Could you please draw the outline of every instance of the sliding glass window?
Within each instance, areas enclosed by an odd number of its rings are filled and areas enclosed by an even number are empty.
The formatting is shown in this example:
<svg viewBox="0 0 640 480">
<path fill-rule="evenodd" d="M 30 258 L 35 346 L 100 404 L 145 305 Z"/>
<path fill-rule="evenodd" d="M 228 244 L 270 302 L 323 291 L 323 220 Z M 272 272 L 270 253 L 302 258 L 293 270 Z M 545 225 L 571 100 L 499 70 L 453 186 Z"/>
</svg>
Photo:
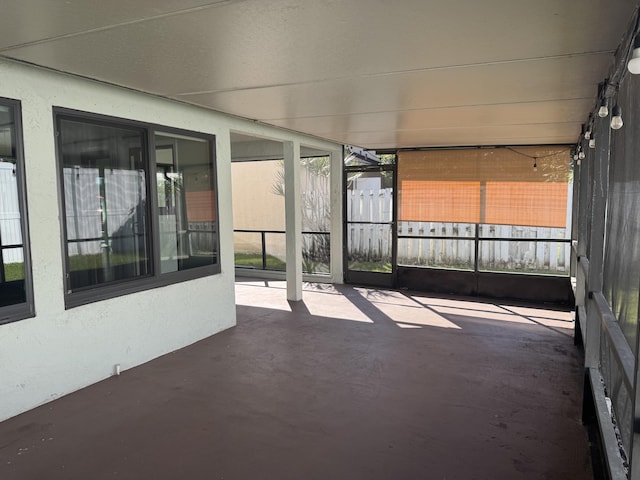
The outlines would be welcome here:
<svg viewBox="0 0 640 480">
<path fill-rule="evenodd" d="M 160 269 L 162 273 L 181 271 L 203 266 L 214 265 L 217 260 L 217 230 L 214 173 L 214 167 L 212 159 L 211 143 L 205 139 L 160 132 L 155 132 L 155 159 L 157 186 L 158 225 L 160 241 L 159 245 L 161 262 Z"/>
<path fill-rule="evenodd" d="M 146 210 L 147 189 L 146 180 L 148 176 L 143 158 L 146 143 L 145 132 L 139 129 L 87 123 L 70 119 L 60 119 L 59 139 L 64 181 L 66 223 L 67 289 L 72 292 L 111 282 L 147 276 L 151 273 L 149 253 L 149 233 Z"/>
<path fill-rule="evenodd" d="M 28 234 L 27 230 L 24 167 L 21 141 L 20 102 L 0 98 L 0 324 L 29 317 L 34 315 Z"/>
<path fill-rule="evenodd" d="M 158 130 L 155 126 L 87 114 L 57 110 L 58 148 L 62 179 L 62 196 L 65 214 L 65 238 L 64 242 L 67 296 L 66 301 L 68 307 L 219 272 L 215 169 L 213 153 L 214 137 L 169 129 Z"/>
</svg>

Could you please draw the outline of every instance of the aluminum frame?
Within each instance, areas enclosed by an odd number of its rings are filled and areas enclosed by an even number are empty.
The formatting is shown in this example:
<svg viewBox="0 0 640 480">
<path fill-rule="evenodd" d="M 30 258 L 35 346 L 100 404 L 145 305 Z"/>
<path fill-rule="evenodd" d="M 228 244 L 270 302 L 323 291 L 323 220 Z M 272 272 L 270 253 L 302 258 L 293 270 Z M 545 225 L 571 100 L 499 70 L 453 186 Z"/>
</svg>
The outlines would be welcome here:
<svg viewBox="0 0 640 480">
<path fill-rule="evenodd" d="M 99 125 L 139 129 L 144 134 L 143 160 L 147 169 L 146 194 L 149 199 L 145 212 L 149 220 L 149 232 L 148 246 L 151 257 L 151 271 L 148 275 L 93 286 L 77 291 L 69 291 L 69 264 L 67 252 L 68 235 L 65 215 L 59 215 L 61 233 L 61 244 L 65 282 L 64 302 L 67 309 L 120 296 L 213 275 L 221 273 L 220 254 L 218 184 L 215 135 L 156 124 L 59 107 L 54 107 L 53 112 L 56 140 L 56 167 L 58 178 L 58 199 L 60 212 L 66 212 L 64 194 L 63 165 L 60 147 L 58 140 L 59 136 L 60 120 L 67 119 Z M 178 135 L 206 140 L 209 144 L 210 160 L 213 166 L 213 182 L 215 190 L 215 214 L 216 218 L 215 241 L 218 248 L 214 264 L 173 272 L 161 273 L 159 252 L 160 238 L 158 219 L 157 191 L 156 175 L 154 134 L 158 132 Z"/>
</svg>

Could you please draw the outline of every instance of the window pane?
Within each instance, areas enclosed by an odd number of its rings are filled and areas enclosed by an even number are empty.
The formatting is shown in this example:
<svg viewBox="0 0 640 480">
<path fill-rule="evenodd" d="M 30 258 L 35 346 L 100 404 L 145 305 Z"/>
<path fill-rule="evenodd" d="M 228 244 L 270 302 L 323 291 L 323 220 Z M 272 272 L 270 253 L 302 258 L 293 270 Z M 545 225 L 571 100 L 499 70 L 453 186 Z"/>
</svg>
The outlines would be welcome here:
<svg viewBox="0 0 640 480">
<path fill-rule="evenodd" d="M 484 238 L 519 239 L 517 238 L 551 240 L 556 239 L 569 239 L 569 230 L 565 228 L 541 227 L 513 225 L 497 225 L 481 224 L 479 227 L 479 237 Z"/>
<path fill-rule="evenodd" d="M 479 247 L 478 269 L 482 271 L 497 271 L 502 272 L 563 275 L 568 273 L 570 260 L 570 243 L 566 242 L 540 241 L 500 241 L 480 240 Z"/>
<path fill-rule="evenodd" d="M 60 150 L 63 169 L 66 213 L 67 251 L 69 268 L 68 289 L 72 291 L 82 288 L 115 281 L 145 276 L 151 273 L 149 250 L 149 230 L 146 219 L 146 182 L 147 174 L 144 159 L 144 133 L 138 129 L 107 126 L 64 119 L 60 119 Z"/>
<path fill-rule="evenodd" d="M 398 238 L 398 264 L 404 266 L 410 266 L 451 269 L 466 270 L 473 270 L 475 253 L 474 240 L 459 240 L 454 238 L 442 239 L 418 238 Z"/>
<path fill-rule="evenodd" d="M 231 163 L 233 199 L 232 200 L 234 229 L 262 231 L 260 230 L 285 231 L 284 180 L 284 165 L 282 160 L 266 160 L 264 161 L 235 161 Z"/>
<path fill-rule="evenodd" d="M 3 248 L 3 257 L 4 277 L 5 281 L 9 282 L 19 280 L 25 280 L 24 259 L 23 248 Z"/>
<path fill-rule="evenodd" d="M 284 232 L 280 233 L 266 233 L 265 236 L 266 262 L 266 269 L 271 270 L 286 271 L 286 236 Z"/>
<path fill-rule="evenodd" d="M 356 271 L 381 272 L 391 272 L 392 268 L 391 263 L 392 242 L 391 225 L 383 224 L 349 223 L 347 227 L 348 265 L 348 269 Z"/>
<path fill-rule="evenodd" d="M 217 239 L 214 167 L 210 141 L 198 138 L 156 132 L 155 141 L 156 177 L 160 240 L 161 273 L 174 272 L 217 263 Z"/>
<path fill-rule="evenodd" d="M 398 215 L 400 220 L 418 222 L 435 221 L 459 223 L 478 223 L 566 228 L 567 222 L 567 202 L 570 189 L 569 147 L 516 147 L 433 150 L 423 151 L 404 151 L 399 153 L 398 166 Z"/>
<path fill-rule="evenodd" d="M 330 273 L 330 250 L 329 246 L 331 218 L 330 203 L 330 157 L 326 156 L 301 158 L 301 183 L 302 234 L 302 252 L 303 260 L 302 269 L 303 273 L 326 274 Z"/>
<path fill-rule="evenodd" d="M 389 171 L 374 171 L 370 172 L 364 172 L 350 173 L 347 178 L 347 220 L 350 222 L 391 222 L 393 213 L 393 190 L 392 186 L 393 172 Z"/>
<path fill-rule="evenodd" d="M 312 234 L 303 233 L 302 238 L 303 273 L 320 274 L 328 274 L 330 271 L 330 233 L 323 233 L 317 232 Z"/>
<path fill-rule="evenodd" d="M 23 248 L 2 249 L 2 254 L 3 268 L 0 272 L 0 278 L 2 278 L 0 285 L 0 307 L 26 302 L 24 261 Z"/>
<path fill-rule="evenodd" d="M 262 236 L 260 232 L 234 232 L 235 262 L 235 267 L 263 269 L 262 256 Z"/>
<path fill-rule="evenodd" d="M 329 232 L 331 220 L 330 203 L 330 157 L 311 157 L 307 158 L 302 158 L 300 171 L 302 223 L 302 230 L 309 232 Z"/>
<path fill-rule="evenodd" d="M 25 266 L 25 254 L 23 236 L 23 221 L 19 189 L 22 185 L 20 176 L 21 172 L 18 164 L 17 131 L 14 106 L 0 105 L 0 307 L 25 303 L 27 299 L 27 290 Z"/>
<path fill-rule="evenodd" d="M 475 224 L 463 223 L 431 222 L 414 222 L 400 221 L 398 224 L 398 236 L 421 237 L 475 237 Z"/>
<path fill-rule="evenodd" d="M 620 129 L 611 138 L 611 154 L 609 162 L 609 185 L 605 231 L 605 258 L 603 270 L 603 292 L 623 332 L 632 351 L 637 355 L 637 339 L 639 322 L 640 286 L 640 167 L 638 155 L 640 148 L 640 136 L 635 128 L 640 120 L 640 106 L 636 75 L 625 77 L 621 84 L 618 102 L 622 107 L 627 125 L 632 125 L 633 129 Z M 585 175 L 581 188 L 590 196 L 593 176 L 593 170 L 584 172 L 585 169 L 594 168 L 592 162 L 582 161 L 580 168 Z M 592 223 L 602 219 L 591 219 L 591 207 L 588 199 L 579 207 L 585 212 L 581 215 L 581 221 L 588 226 L 580 231 L 588 232 Z M 590 245 L 586 242 L 587 253 L 591 251 Z M 590 239 L 590 235 L 586 234 L 586 239 Z"/>
</svg>

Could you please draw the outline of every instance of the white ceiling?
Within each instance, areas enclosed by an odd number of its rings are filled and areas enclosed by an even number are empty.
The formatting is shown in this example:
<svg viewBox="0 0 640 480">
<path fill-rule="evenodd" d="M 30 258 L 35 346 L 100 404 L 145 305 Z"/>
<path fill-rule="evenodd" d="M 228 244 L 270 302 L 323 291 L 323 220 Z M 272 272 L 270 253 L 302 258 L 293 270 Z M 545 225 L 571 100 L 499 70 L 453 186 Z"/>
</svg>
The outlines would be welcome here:
<svg viewBox="0 0 640 480">
<path fill-rule="evenodd" d="M 3 0 L 0 18 L 0 55 L 167 97 L 347 144 L 374 149 L 433 146 L 574 143 L 596 99 L 597 84 L 606 77 L 616 49 L 640 0 L 224 0 Z"/>
</svg>

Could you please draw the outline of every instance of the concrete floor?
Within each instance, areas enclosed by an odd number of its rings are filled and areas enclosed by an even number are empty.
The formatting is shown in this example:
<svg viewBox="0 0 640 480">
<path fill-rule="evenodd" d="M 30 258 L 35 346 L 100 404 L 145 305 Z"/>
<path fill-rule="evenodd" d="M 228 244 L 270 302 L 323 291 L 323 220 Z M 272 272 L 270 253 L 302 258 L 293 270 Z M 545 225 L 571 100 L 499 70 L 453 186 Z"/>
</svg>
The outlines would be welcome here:
<svg viewBox="0 0 640 480">
<path fill-rule="evenodd" d="M 586 434 L 580 422 L 582 368 L 573 341 L 570 313 L 498 303 L 429 297 L 423 294 L 313 284 L 305 285 L 304 302 L 287 303 L 284 283 L 244 280 L 237 282 L 238 326 L 0 424 L 0 479 L 32 479 L 325 479 L 449 479 L 591 479 L 591 470 Z"/>
</svg>

